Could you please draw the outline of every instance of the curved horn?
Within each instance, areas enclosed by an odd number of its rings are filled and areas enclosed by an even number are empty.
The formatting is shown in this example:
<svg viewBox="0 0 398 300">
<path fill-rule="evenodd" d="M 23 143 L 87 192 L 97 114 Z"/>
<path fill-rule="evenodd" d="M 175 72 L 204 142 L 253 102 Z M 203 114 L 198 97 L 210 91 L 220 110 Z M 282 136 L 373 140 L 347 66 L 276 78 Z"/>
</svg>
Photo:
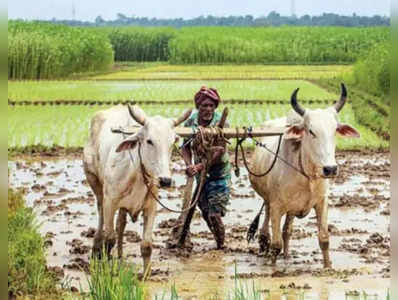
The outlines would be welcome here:
<svg viewBox="0 0 398 300">
<path fill-rule="evenodd" d="M 132 108 L 129 104 L 127 104 L 129 112 L 132 118 L 138 123 L 143 126 L 145 125 L 145 114 L 143 114 L 141 110 L 138 106 L 134 105 Z"/>
<path fill-rule="evenodd" d="M 175 120 L 173 120 L 174 126 L 175 127 L 176 127 L 186 120 L 191 115 L 192 109 L 189 109 L 185 111 L 184 114 L 177 119 Z"/>
<path fill-rule="evenodd" d="M 335 103 L 334 108 L 336 109 L 337 113 L 341 110 L 346 102 L 347 96 L 347 91 L 345 86 L 344 83 L 341 83 L 341 95 L 339 101 Z"/>
<path fill-rule="evenodd" d="M 304 116 L 305 112 L 305 109 L 304 109 L 298 104 L 297 99 L 297 94 L 299 90 L 299 88 L 297 88 L 293 93 L 291 97 L 291 105 L 296 112 L 301 116 Z"/>
</svg>

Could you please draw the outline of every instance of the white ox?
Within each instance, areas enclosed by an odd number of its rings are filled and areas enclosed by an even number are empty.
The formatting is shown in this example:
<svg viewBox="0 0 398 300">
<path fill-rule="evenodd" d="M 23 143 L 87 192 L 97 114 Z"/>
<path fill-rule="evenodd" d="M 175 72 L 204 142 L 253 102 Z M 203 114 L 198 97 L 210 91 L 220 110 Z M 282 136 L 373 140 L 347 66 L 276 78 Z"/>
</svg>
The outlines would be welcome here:
<svg viewBox="0 0 398 300">
<path fill-rule="evenodd" d="M 137 107 L 117 106 L 106 110 L 96 113 L 92 119 L 89 139 L 84 149 L 83 165 L 87 180 L 97 198 L 98 218 L 98 228 L 94 237 L 93 250 L 93 255 L 101 256 L 101 252 L 104 246 L 109 256 L 116 241 L 116 234 L 114 230 L 114 214 L 119 210 L 117 226 L 118 256 L 122 257 L 122 244 L 127 212 L 135 223 L 140 212 L 143 212 L 144 221 L 141 248 L 144 264 L 144 273 L 149 272 L 148 268 L 152 251 L 152 232 L 157 204 L 154 196 L 158 196 L 158 186 L 170 186 L 171 182 L 170 166 L 171 148 L 176 139 L 174 128 L 189 117 L 191 111 L 187 111 L 182 117 L 175 121 L 157 116 L 148 118 L 143 111 Z M 136 126 L 138 122 L 142 126 L 136 134 L 127 136 L 110 132 L 113 127 Z M 150 175 L 150 180 L 146 185 L 144 181 L 143 169 Z"/>
<path fill-rule="evenodd" d="M 260 252 L 267 252 L 271 248 L 272 263 L 275 264 L 278 255 L 281 251 L 283 244 L 283 251 L 285 258 L 287 258 L 294 217 L 304 218 L 313 207 L 316 213 L 318 229 L 318 240 L 323 256 L 324 267 L 331 267 L 329 255 L 329 239 L 327 218 L 328 214 L 328 179 L 337 176 L 338 170 L 335 158 L 335 133 L 348 137 L 359 137 L 359 133 L 352 126 L 338 123 L 338 113 L 345 103 L 347 94 L 344 84 L 341 84 L 342 91 L 340 100 L 333 106 L 325 109 L 303 109 L 297 102 L 297 88 L 291 96 L 291 104 L 294 110 L 285 118 L 276 119 L 265 123 L 265 126 L 287 126 L 281 143 L 279 156 L 294 167 L 288 165 L 279 158 L 274 167 L 265 177 L 249 176 L 252 185 L 258 194 L 264 199 L 265 209 L 265 219 L 259 236 Z M 257 147 L 252 157 L 251 168 L 254 173 L 258 174 L 268 169 L 275 156 L 262 147 Z M 265 137 L 260 141 L 275 152 L 278 144 L 278 137 Z M 287 215 L 283 228 L 283 243 L 282 241 L 280 223 L 283 215 Z M 269 223 L 271 219 L 272 237 L 270 244 Z"/>
</svg>

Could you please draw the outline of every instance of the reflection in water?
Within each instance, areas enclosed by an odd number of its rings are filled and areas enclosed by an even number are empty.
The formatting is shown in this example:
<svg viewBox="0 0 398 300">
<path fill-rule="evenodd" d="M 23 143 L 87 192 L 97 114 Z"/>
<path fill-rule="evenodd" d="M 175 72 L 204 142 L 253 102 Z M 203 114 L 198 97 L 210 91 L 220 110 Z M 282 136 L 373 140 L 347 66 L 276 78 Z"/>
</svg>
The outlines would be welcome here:
<svg viewBox="0 0 398 300">
<path fill-rule="evenodd" d="M 222 297 L 237 288 L 233 278 L 236 272 L 240 275 L 239 284 L 251 291 L 254 284 L 264 298 L 270 293 L 270 299 L 338 299 L 345 299 L 345 292 L 351 290 L 366 291 L 371 294 L 377 294 L 384 300 L 389 284 L 389 249 L 382 248 L 389 240 L 389 215 L 381 212 L 389 211 L 390 186 L 389 179 L 375 173 L 369 174 L 366 170 L 347 176 L 337 184 L 332 183 L 330 191 L 331 196 L 329 213 L 331 258 L 336 272 L 323 273 L 321 255 L 318 244 L 315 214 L 311 212 L 305 219 L 295 219 L 289 259 L 280 258 L 274 268 L 266 258 L 257 255 L 258 249 L 257 241 L 248 245 L 245 238 L 247 228 L 260 208 L 262 201 L 250 187 L 246 170 L 241 169 L 241 178 L 233 177 L 231 204 L 225 220 L 227 230 L 226 241 L 227 249 L 223 252 L 214 250 L 215 244 L 211 234 L 197 212 L 194 217 L 191 228 L 194 247 L 190 256 L 163 248 L 170 231 L 170 220 L 179 216 L 159 207 L 154 230 L 153 276 L 147 285 L 152 294 L 161 294 L 174 283 L 180 296 L 212 297 L 216 294 Z M 85 180 L 81 160 L 58 160 L 9 162 L 10 176 L 10 186 L 24 190 L 27 204 L 35 208 L 41 225 L 41 232 L 52 236 L 47 258 L 49 265 L 62 267 L 71 278 L 74 285 L 85 284 L 85 275 L 72 267 L 76 257 L 88 263 L 93 236 L 87 233 L 89 229 L 94 230 L 97 225 L 97 214 L 95 198 Z M 180 209 L 185 177 L 181 163 L 172 163 L 174 187 L 160 192 L 161 201 L 173 209 Z M 140 236 L 142 232 L 142 221 L 127 224 L 124 251 L 127 261 L 141 265 L 139 243 L 135 242 L 136 232 Z M 333 205 L 342 199 L 354 196 L 359 196 L 377 200 L 379 204 L 370 209 L 353 202 L 351 207 Z M 351 159 L 347 167 L 373 164 L 384 165 L 366 158 Z M 369 244 L 370 235 L 378 233 L 381 237 L 380 247 L 376 244 Z"/>
</svg>

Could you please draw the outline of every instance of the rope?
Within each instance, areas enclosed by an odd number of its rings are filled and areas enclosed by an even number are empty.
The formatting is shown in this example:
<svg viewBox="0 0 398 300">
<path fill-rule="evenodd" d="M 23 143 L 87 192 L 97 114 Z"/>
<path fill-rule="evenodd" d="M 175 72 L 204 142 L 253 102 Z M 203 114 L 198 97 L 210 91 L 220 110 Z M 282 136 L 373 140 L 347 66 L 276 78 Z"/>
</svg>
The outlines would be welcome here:
<svg viewBox="0 0 398 300">
<path fill-rule="evenodd" d="M 235 150 L 235 174 L 239 177 L 239 172 L 237 160 L 238 152 L 238 146 L 241 150 L 242 156 L 245 167 L 247 169 L 248 173 L 256 177 L 262 177 L 267 175 L 273 168 L 278 158 L 287 165 L 292 168 L 305 177 L 310 181 L 310 178 L 304 171 L 301 160 L 301 151 L 299 157 L 299 164 L 302 169 L 299 169 L 280 156 L 279 155 L 280 148 L 282 139 L 282 134 L 279 135 L 278 145 L 276 152 L 275 152 L 270 149 L 264 144 L 256 140 L 251 134 L 252 128 L 250 127 L 248 128 L 244 127 L 245 133 L 244 138 L 238 139 L 237 144 Z M 248 136 L 255 142 L 255 146 L 259 146 L 265 149 L 269 152 L 273 154 L 274 156 L 273 162 L 268 170 L 261 174 L 256 174 L 251 171 L 248 166 L 244 150 L 242 144 Z M 236 128 L 237 134 L 238 136 L 238 128 Z"/>
<path fill-rule="evenodd" d="M 238 159 L 238 147 L 240 148 L 242 155 L 244 165 L 248 172 L 250 174 L 256 177 L 262 177 L 267 175 L 273 168 L 276 162 L 280 148 L 282 137 L 282 133 L 279 137 L 278 145 L 276 154 L 275 155 L 272 163 L 270 167 L 264 173 L 258 174 L 255 173 L 250 170 L 246 159 L 245 152 L 244 152 L 242 144 L 249 135 L 253 140 L 255 139 L 251 136 L 246 127 L 244 127 L 245 134 L 244 137 L 238 140 L 235 150 L 235 173 L 237 177 L 239 176 Z M 237 126 L 236 131 L 237 131 L 237 135 L 238 137 L 239 130 Z"/>
<path fill-rule="evenodd" d="M 154 194 L 152 190 L 153 186 L 152 180 L 150 180 L 154 178 L 146 171 L 145 167 L 142 162 L 141 149 L 141 143 L 139 143 L 138 150 L 139 157 L 140 161 L 140 165 L 143 175 L 144 183 L 147 187 L 148 191 L 157 202 L 164 208 L 172 212 L 178 213 L 182 213 L 187 211 L 194 207 L 197 203 L 199 199 L 199 194 L 198 192 L 193 202 L 189 207 L 182 210 L 175 210 L 170 208 L 165 205 L 159 200 L 158 196 Z M 202 183 L 201 181 L 200 184 Z"/>
</svg>

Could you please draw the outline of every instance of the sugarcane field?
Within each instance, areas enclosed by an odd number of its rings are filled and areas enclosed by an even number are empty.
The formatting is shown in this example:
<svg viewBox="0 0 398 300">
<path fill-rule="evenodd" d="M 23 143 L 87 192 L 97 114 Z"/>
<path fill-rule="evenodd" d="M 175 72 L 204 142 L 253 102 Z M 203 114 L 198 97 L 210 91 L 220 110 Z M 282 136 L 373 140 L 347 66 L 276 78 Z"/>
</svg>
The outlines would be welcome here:
<svg viewBox="0 0 398 300">
<path fill-rule="evenodd" d="M 285 17 L 295 23 L 280 26 L 261 22 L 271 17 L 241 18 L 242 25 L 212 25 L 210 18 L 162 20 L 121 17 L 111 22 L 97 17 L 94 22 L 49 20 L 42 21 L 8 18 L 8 299 L 359 299 L 390 299 L 391 278 L 390 215 L 391 186 L 390 127 L 390 70 L 391 48 L 389 17 L 379 18 L 348 16 L 346 22 L 356 19 L 357 25 L 302 24 L 304 17 Z"/>
</svg>

